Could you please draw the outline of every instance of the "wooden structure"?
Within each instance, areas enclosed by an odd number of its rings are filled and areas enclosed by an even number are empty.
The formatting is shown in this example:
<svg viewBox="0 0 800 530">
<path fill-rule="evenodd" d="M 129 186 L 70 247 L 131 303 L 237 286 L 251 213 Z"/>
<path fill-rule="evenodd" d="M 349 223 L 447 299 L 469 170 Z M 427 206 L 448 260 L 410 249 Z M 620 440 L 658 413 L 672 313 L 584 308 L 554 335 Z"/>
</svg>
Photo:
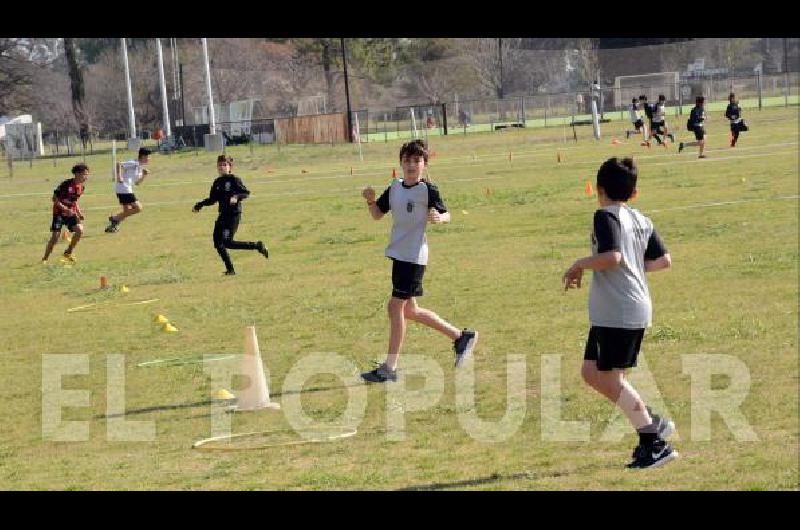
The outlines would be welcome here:
<svg viewBox="0 0 800 530">
<path fill-rule="evenodd" d="M 316 143 L 344 143 L 349 141 L 347 131 L 347 119 L 344 113 L 312 115 L 285 118 L 278 118 L 274 120 L 275 132 L 278 143 L 285 144 Z"/>
</svg>

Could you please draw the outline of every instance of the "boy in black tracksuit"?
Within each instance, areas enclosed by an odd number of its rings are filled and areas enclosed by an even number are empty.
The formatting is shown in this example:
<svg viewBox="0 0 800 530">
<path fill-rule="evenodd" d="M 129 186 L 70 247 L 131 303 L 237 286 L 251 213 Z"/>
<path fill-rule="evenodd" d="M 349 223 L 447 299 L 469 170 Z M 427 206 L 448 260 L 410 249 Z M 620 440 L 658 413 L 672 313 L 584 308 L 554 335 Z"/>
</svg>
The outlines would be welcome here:
<svg viewBox="0 0 800 530">
<path fill-rule="evenodd" d="M 194 205 L 193 212 L 199 212 L 202 207 L 218 203 L 219 214 L 215 224 L 213 236 L 214 246 L 222 259 L 226 267 L 225 275 L 234 275 L 235 273 L 232 263 L 226 249 L 236 249 L 257 250 L 267 259 L 268 251 L 262 241 L 254 242 L 243 242 L 232 240 L 239 226 L 242 210 L 241 201 L 248 197 L 250 193 L 239 178 L 231 173 L 234 158 L 224 155 L 220 155 L 217 160 L 217 167 L 220 176 L 213 182 L 208 198 L 198 202 Z"/>
<path fill-rule="evenodd" d="M 726 109 L 725 117 L 730 120 L 731 136 L 731 140 L 730 147 L 735 147 L 739 136 L 740 132 L 747 131 L 748 127 L 745 122 L 741 117 L 741 109 L 734 93 L 729 94 L 729 104 Z"/>
</svg>

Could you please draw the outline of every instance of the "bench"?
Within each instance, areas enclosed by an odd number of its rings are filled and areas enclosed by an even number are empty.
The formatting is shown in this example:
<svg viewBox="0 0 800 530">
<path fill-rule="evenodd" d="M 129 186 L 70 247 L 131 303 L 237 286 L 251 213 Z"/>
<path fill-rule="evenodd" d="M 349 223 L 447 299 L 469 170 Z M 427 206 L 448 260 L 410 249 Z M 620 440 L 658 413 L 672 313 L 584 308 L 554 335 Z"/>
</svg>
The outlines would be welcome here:
<svg viewBox="0 0 800 530">
<path fill-rule="evenodd" d="M 493 130 L 499 130 L 507 128 L 523 128 L 525 127 L 524 123 L 520 122 L 502 122 L 500 123 L 492 123 Z"/>
<path fill-rule="evenodd" d="M 592 125 L 593 121 L 590 119 L 586 120 L 575 120 L 569 125 L 571 126 Z M 608 119 L 603 118 L 605 119 L 599 119 L 598 122 L 601 123 L 608 123 L 612 120 Z"/>
</svg>

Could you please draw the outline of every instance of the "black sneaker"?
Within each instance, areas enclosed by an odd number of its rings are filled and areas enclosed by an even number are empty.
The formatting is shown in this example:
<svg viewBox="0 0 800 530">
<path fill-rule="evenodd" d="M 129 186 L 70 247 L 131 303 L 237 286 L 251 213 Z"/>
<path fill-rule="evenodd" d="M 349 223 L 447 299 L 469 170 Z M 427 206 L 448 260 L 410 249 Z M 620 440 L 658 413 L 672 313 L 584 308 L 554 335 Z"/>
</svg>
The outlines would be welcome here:
<svg viewBox="0 0 800 530">
<path fill-rule="evenodd" d="M 670 444 L 665 441 L 658 438 L 651 446 L 638 445 L 634 452 L 633 459 L 626 467 L 632 469 L 643 469 L 663 466 L 663 465 L 679 457 L 679 454 L 674 450 Z"/>
<path fill-rule="evenodd" d="M 471 355 L 478 338 L 478 332 L 471 330 L 465 328 L 459 338 L 454 341 L 454 349 L 456 357 L 455 362 L 455 367 L 457 368 L 463 365 L 463 364 Z"/>
<path fill-rule="evenodd" d="M 361 377 L 365 382 L 376 383 L 381 383 L 389 381 L 396 382 L 398 377 L 397 370 L 393 371 L 389 370 L 384 364 L 380 364 L 377 368 L 369 372 L 362 373 Z"/>
<path fill-rule="evenodd" d="M 630 137 L 630 131 L 626 131 L 626 139 L 629 139 Z"/>
<path fill-rule="evenodd" d="M 674 136 L 673 134 L 669 134 L 668 137 L 670 138 L 670 142 L 673 143 L 675 142 Z"/>
<path fill-rule="evenodd" d="M 234 270 L 228 270 L 224 272 L 223 275 L 227 276 L 231 276 L 236 275 L 236 274 Z"/>
<path fill-rule="evenodd" d="M 111 215 L 108 219 L 110 224 L 105 228 L 105 232 L 108 233 L 113 233 L 118 231 L 118 228 L 120 223 L 117 221 L 115 221 Z"/>
<path fill-rule="evenodd" d="M 707 156 L 703 154 L 701 154 L 697 157 L 700 159 L 704 159 L 708 157 Z"/>
<path fill-rule="evenodd" d="M 257 244 L 257 248 L 258 252 L 264 256 L 265 258 L 269 258 L 268 250 L 267 248 L 262 241 L 258 241 Z"/>
</svg>

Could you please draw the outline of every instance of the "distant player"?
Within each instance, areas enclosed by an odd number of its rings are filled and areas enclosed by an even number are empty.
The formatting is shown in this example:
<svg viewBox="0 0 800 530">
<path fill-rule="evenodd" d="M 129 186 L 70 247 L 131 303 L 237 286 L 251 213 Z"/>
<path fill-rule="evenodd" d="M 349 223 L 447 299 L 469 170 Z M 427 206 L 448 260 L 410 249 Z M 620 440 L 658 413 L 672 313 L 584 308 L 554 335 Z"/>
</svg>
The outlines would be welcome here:
<svg viewBox="0 0 800 530">
<path fill-rule="evenodd" d="M 213 182 L 209 193 L 209 197 L 195 204 L 193 210 L 196 214 L 204 206 L 210 206 L 217 202 L 219 214 L 214 227 L 213 238 L 213 243 L 226 268 L 225 275 L 236 275 L 235 270 L 227 250 L 233 249 L 256 250 L 268 259 L 268 250 L 262 241 L 252 242 L 241 242 L 233 239 L 240 223 L 242 212 L 242 201 L 251 195 L 249 191 L 244 185 L 240 178 L 232 174 L 233 158 L 225 155 L 219 155 L 217 159 L 217 168 L 219 175 Z"/>
<path fill-rule="evenodd" d="M 741 109 L 734 93 L 729 94 L 729 104 L 726 109 L 725 117 L 730 121 L 731 137 L 730 147 L 735 147 L 739 137 L 740 132 L 747 131 L 749 128 L 741 116 Z"/>
<path fill-rule="evenodd" d="M 631 134 L 642 134 L 642 143 L 639 145 L 646 146 L 650 146 L 647 136 L 647 131 L 639 109 L 637 99 L 633 97 L 632 102 L 629 108 L 629 118 L 635 130 L 626 130 L 626 139 L 629 139 Z"/>
<path fill-rule="evenodd" d="M 654 117 L 657 105 L 648 103 L 646 95 L 639 95 L 640 104 L 648 120 L 648 141 L 654 137 L 659 145 L 664 145 L 659 135 L 654 132 Z"/>
<path fill-rule="evenodd" d="M 414 321 L 438 331 L 453 341 L 456 367 L 460 367 L 472 353 L 478 338 L 477 331 L 466 329 L 460 330 L 432 311 L 417 305 L 417 298 L 423 295 L 422 282 L 428 260 L 428 245 L 425 231 L 428 223 L 436 224 L 450 222 L 450 215 L 436 186 L 422 178 L 422 173 L 427 165 L 429 151 L 422 140 L 414 140 L 402 145 L 400 152 L 400 161 L 404 179 L 395 179 L 376 201 L 375 189 L 368 187 L 361 194 L 367 202 L 370 216 L 378 221 L 388 212 L 392 212 L 392 225 L 390 242 L 385 253 L 392 261 L 392 293 L 388 305 L 390 324 L 390 337 L 386 360 L 372 371 L 360 374 L 366 382 L 380 383 L 398 380 L 397 365 L 401 347 L 405 337 L 407 320 Z"/>
<path fill-rule="evenodd" d="M 584 269 L 593 270 L 589 304 L 589 319 L 591 324 L 585 349 L 581 375 L 587 384 L 619 408 L 639 434 L 639 443 L 627 468 L 657 468 L 677 457 L 678 453 L 665 440 L 674 430 L 674 423 L 652 412 L 625 376 L 625 370 L 635 367 L 646 328 L 651 327 L 652 307 L 646 274 L 671 267 L 671 259 L 651 220 L 626 203 L 636 196 L 637 169 L 632 159 L 611 158 L 602 164 L 597 174 L 596 187 L 600 208 L 595 211 L 591 236 L 592 255 L 575 261 L 562 277 L 565 289 L 580 288 Z"/>
<path fill-rule="evenodd" d="M 54 191 L 52 199 L 53 204 L 52 221 L 50 228 L 51 235 L 41 262 L 45 265 L 62 231 L 62 225 L 74 234 L 62 258 L 66 262 L 75 263 L 73 252 L 81 238 L 83 231 L 83 226 L 80 221 L 85 220 L 77 201 L 84 192 L 84 183 L 89 177 L 89 167 L 81 162 L 72 168 L 73 178 L 62 181 Z"/>
<path fill-rule="evenodd" d="M 703 96 L 696 97 L 696 105 L 692 109 L 689 117 L 687 121 L 687 129 L 695 134 L 696 141 L 688 143 L 680 142 L 678 151 L 679 153 L 686 147 L 699 146 L 699 154 L 698 158 L 707 158 L 704 154 L 705 139 L 706 135 L 705 126 L 706 114 L 704 108 L 704 102 L 705 100 Z"/>
<path fill-rule="evenodd" d="M 662 135 L 666 137 L 669 137 L 670 141 L 674 143 L 674 136 L 669 132 L 666 120 L 666 97 L 662 94 L 658 97 L 658 101 L 655 105 L 653 111 L 652 132 L 658 140 L 658 135 Z M 659 142 L 663 144 L 666 148 L 667 143 Z"/>
<path fill-rule="evenodd" d="M 121 212 L 108 218 L 109 224 L 105 229 L 106 234 L 117 232 L 123 220 L 142 211 L 142 206 L 134 194 L 133 186 L 141 183 L 150 172 L 145 167 L 149 162 L 151 151 L 145 148 L 139 148 L 137 160 L 131 160 L 121 163 L 117 163 L 115 170 L 115 189 L 119 203 L 123 207 Z"/>
</svg>

